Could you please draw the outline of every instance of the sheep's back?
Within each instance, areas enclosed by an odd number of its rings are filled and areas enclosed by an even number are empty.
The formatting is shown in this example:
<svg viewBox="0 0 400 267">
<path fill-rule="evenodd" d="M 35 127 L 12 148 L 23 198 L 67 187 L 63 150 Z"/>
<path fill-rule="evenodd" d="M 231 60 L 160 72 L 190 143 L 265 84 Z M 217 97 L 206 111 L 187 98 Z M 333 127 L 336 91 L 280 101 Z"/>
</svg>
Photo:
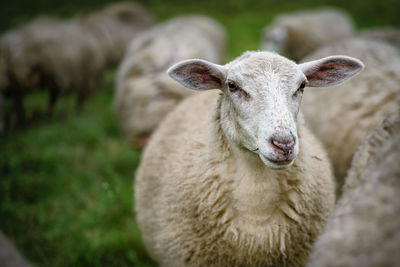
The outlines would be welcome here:
<svg viewBox="0 0 400 267">
<path fill-rule="evenodd" d="M 349 16 L 345 13 L 336 9 L 315 9 L 317 10 L 301 11 L 277 17 L 272 25 L 266 28 L 266 33 L 269 29 L 278 28 L 282 28 L 287 30 L 288 35 L 284 50 L 283 52 L 290 58 L 297 61 L 304 57 L 304 56 L 318 48 L 352 36 L 354 32 L 354 26 Z"/>
<path fill-rule="evenodd" d="M 110 4 L 101 9 L 95 11 L 78 17 L 77 21 L 91 33 L 94 35 L 99 45 L 102 52 L 105 56 L 107 66 L 112 66 L 117 64 L 121 60 L 125 53 L 132 38 L 138 35 L 139 33 L 148 28 L 154 23 L 154 18 L 150 15 L 146 9 L 137 3 L 127 2 L 119 2 Z"/>
<path fill-rule="evenodd" d="M 26 89 L 35 89 L 41 86 L 55 88 L 61 91 L 71 90 L 85 90 L 97 82 L 99 73 L 102 69 L 103 63 L 103 58 L 92 35 L 74 21 L 62 21 L 58 19 L 47 17 L 41 17 L 22 27 L 12 30 L 4 35 L 1 40 L 2 46 L 8 59 L 8 65 L 9 71 L 13 76 L 13 82 Z"/>
<path fill-rule="evenodd" d="M 376 28 L 378 29 L 368 30 L 364 31 L 360 33 L 360 37 L 362 38 L 379 41 L 387 43 L 397 48 L 398 49 L 400 49 L 400 29 L 392 28 Z"/>
</svg>

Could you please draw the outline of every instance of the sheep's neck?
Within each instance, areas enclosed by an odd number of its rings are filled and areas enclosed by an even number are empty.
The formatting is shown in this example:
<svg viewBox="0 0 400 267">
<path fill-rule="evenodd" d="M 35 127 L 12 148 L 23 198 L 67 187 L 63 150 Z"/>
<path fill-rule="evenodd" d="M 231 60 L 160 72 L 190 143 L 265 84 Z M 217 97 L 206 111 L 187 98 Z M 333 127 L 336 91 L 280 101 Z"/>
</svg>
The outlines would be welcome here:
<svg viewBox="0 0 400 267">
<path fill-rule="evenodd" d="M 298 196 L 295 190 L 298 180 L 291 180 L 290 172 L 283 170 L 271 170 L 263 164 L 254 164 L 254 162 L 260 159 L 254 158 L 245 163 L 246 159 L 237 153 L 235 148 L 235 153 L 233 153 L 232 161 L 236 161 L 232 170 L 234 174 L 232 186 L 232 206 L 235 216 L 234 216 L 236 224 L 241 228 L 241 226 L 249 231 L 253 230 L 258 231 L 259 227 L 263 228 L 267 225 L 275 224 L 279 225 L 286 224 L 288 220 L 298 220 L 299 216 L 293 203 L 289 198 Z M 247 155 L 244 157 L 252 157 L 258 155 Z"/>
<path fill-rule="evenodd" d="M 224 173 L 228 173 L 235 174 L 231 177 L 227 177 L 231 183 L 231 187 L 232 201 L 231 206 L 233 217 L 233 221 L 237 227 L 255 233 L 267 225 L 284 225 L 289 220 L 295 221 L 299 220 L 298 212 L 294 204 L 298 196 L 295 189 L 300 181 L 295 179 L 293 173 L 296 166 L 285 170 L 273 170 L 264 165 L 258 155 L 245 149 L 239 147 L 229 141 L 222 130 L 218 107 L 214 116 L 214 129 L 213 133 L 216 138 L 214 141 L 214 148 L 219 150 L 217 154 L 223 155 L 224 166 L 229 166 L 230 170 L 223 170 Z M 217 108 L 221 101 L 221 97 L 217 103 Z"/>
</svg>

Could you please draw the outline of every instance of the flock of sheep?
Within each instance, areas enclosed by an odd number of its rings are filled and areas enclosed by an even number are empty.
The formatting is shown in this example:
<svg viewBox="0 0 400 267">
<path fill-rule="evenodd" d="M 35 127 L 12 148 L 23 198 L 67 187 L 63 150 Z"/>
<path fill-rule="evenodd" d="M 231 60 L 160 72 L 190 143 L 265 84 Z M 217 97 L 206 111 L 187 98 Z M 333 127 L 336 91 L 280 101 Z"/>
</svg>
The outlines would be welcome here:
<svg viewBox="0 0 400 267">
<path fill-rule="evenodd" d="M 247 52 L 225 65 L 226 33 L 224 27 L 213 19 L 198 15 L 178 17 L 151 27 L 153 20 L 144 9 L 136 5 L 124 3 L 112 5 L 101 10 L 66 21 L 44 17 L 0 37 L 0 93 L 14 99 L 16 122 L 24 119 L 22 100 L 24 95 L 37 88 L 46 88 L 50 91 L 49 113 L 59 93 L 76 91 L 79 106 L 96 87 L 105 68 L 119 63 L 113 107 L 124 136 L 132 146 L 145 148 L 135 181 L 135 208 L 145 244 L 151 256 L 162 266 L 394 266 L 399 262 L 400 238 L 400 166 L 400 30 L 390 28 L 357 33 L 348 15 L 333 9 L 305 11 L 279 16 L 263 30 L 262 48 L 280 53 L 263 51 Z"/>
<path fill-rule="evenodd" d="M 23 125 L 26 117 L 23 106 L 24 95 L 41 88 L 49 91 L 48 113 L 52 114 L 56 100 L 60 94 L 73 93 L 77 94 L 77 109 L 80 110 L 84 101 L 98 87 L 105 70 L 111 66 L 117 65 L 123 56 L 130 41 L 135 35 L 151 26 L 154 22 L 152 16 L 140 5 L 130 2 L 122 2 L 109 5 L 102 9 L 67 20 L 50 17 L 39 17 L 30 23 L 9 31 L 0 36 L 0 132 L 6 128 L 11 128 L 15 125 Z M 3 111 L 3 98 L 12 98 L 13 106 L 12 110 Z"/>
</svg>

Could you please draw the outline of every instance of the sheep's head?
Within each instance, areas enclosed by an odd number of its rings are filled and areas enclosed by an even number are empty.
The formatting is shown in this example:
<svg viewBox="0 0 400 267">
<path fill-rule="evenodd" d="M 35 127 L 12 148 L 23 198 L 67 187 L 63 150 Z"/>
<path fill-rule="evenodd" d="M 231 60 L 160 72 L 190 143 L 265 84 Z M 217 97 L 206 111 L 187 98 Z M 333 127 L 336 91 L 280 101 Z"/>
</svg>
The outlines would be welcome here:
<svg viewBox="0 0 400 267">
<path fill-rule="evenodd" d="M 258 154 L 264 164 L 273 168 L 283 168 L 291 166 L 299 151 L 299 146 L 297 128 L 297 119 L 304 87 L 309 86 L 327 87 L 338 84 L 348 79 L 357 73 L 363 68 L 363 64 L 359 60 L 344 56 L 333 56 L 301 64 L 297 64 L 279 55 L 268 52 L 249 52 L 223 66 L 197 59 L 185 60 L 171 67 L 168 71 L 170 76 L 187 87 L 195 90 L 220 89 L 224 94 L 220 111 L 222 128 L 228 139 L 238 146 Z"/>
</svg>

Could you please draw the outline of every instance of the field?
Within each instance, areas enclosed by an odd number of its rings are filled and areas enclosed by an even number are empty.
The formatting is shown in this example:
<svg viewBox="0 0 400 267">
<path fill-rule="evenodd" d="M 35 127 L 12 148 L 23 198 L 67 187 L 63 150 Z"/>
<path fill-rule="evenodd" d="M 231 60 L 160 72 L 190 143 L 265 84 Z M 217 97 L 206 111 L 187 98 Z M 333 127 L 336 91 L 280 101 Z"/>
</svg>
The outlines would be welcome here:
<svg viewBox="0 0 400 267">
<path fill-rule="evenodd" d="M 30 122 L 26 128 L 0 135 L 0 229 L 9 236 L 28 259 L 38 266 L 154 266 L 143 246 L 139 231 L 134 223 L 133 202 L 133 182 L 135 170 L 140 161 L 141 151 L 132 149 L 122 140 L 112 108 L 114 69 L 105 74 L 105 83 L 89 101 L 80 115 L 74 114 L 74 97 L 68 96 L 58 103 L 54 116 L 50 119 L 43 115 L 48 95 L 42 92 L 30 95 L 25 104 Z M 328 3 L 321 0 L 281 1 L 274 0 L 252 1 L 177 1 L 148 0 L 142 2 L 159 21 L 181 14 L 192 13 L 202 13 L 212 16 L 227 27 L 229 38 L 229 60 L 246 50 L 259 49 L 261 30 L 276 14 L 300 9 L 332 5 L 340 7 L 351 13 L 358 28 L 385 26 L 400 26 L 400 0 L 333 1 Z M 110 1 L 102 0 L 18 1 L 0 3 L 0 32 L 19 25 L 39 15 L 53 15 L 67 17 L 99 7 Z"/>
</svg>

